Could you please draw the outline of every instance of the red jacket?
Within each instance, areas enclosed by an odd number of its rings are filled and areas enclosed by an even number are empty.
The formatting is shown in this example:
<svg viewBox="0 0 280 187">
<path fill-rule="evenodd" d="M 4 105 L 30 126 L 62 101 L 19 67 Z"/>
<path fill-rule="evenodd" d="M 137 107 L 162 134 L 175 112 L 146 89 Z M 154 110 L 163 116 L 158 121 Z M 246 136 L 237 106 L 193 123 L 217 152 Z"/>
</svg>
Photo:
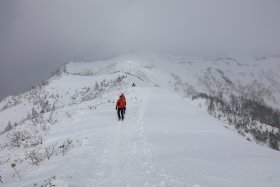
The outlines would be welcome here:
<svg viewBox="0 0 280 187">
<path fill-rule="evenodd" d="M 118 99 L 118 100 L 116 104 L 117 108 L 125 108 L 126 106 L 126 101 L 122 98 Z"/>
</svg>

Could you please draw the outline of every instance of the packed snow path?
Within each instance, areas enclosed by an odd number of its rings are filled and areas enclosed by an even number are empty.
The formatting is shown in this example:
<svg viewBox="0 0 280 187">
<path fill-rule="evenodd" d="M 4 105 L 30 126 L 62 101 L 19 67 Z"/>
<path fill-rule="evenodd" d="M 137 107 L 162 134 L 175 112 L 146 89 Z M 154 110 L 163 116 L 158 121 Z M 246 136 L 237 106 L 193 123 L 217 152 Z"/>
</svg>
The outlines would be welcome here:
<svg viewBox="0 0 280 187">
<path fill-rule="evenodd" d="M 60 138 L 70 137 L 75 140 L 79 140 L 81 145 L 75 147 L 63 157 L 56 157 L 47 162 L 43 162 L 35 171 L 26 172 L 21 181 L 14 182 L 14 186 L 31 186 L 51 176 L 56 176 L 55 186 L 122 187 L 140 187 L 145 186 L 154 187 L 178 187 L 182 186 L 199 187 L 210 187 L 225 186 L 234 187 L 238 186 L 255 187 L 267 187 L 280 186 L 279 167 L 280 163 L 279 152 L 248 142 L 238 135 L 228 130 L 218 121 L 201 110 L 189 100 L 185 100 L 178 95 L 162 88 L 136 87 L 125 90 L 128 105 L 125 121 L 118 121 L 115 109 L 115 103 L 118 93 L 109 93 L 102 98 L 94 111 L 87 108 L 95 103 L 91 101 L 67 108 L 68 119 L 53 127 L 48 137 L 49 141 L 55 142 Z M 108 102 L 108 98 L 114 98 L 115 100 Z"/>
<path fill-rule="evenodd" d="M 114 105 L 109 104 L 101 107 L 98 114 L 99 118 L 98 120 L 91 116 L 87 116 L 83 119 L 90 119 L 93 121 L 99 121 L 102 127 L 107 126 L 106 130 L 102 134 L 98 140 L 98 147 L 91 146 L 96 144 L 96 137 L 92 136 L 87 142 L 89 151 L 86 152 L 84 165 L 75 167 L 76 172 L 78 173 L 82 170 L 89 171 L 88 176 L 85 181 L 81 183 L 80 181 L 72 186 L 119 186 L 172 186 L 177 185 L 177 181 L 169 177 L 164 170 L 158 168 L 152 157 L 150 147 L 144 134 L 143 129 L 143 124 L 144 112 L 149 94 L 144 92 L 141 97 L 137 96 L 127 95 L 127 98 L 130 98 L 128 102 L 128 108 L 125 120 L 118 122 Z M 96 134 L 96 130 L 92 129 L 92 134 Z M 82 173 L 81 180 L 85 177 Z M 77 156 L 80 158 L 84 156 Z M 83 122 L 79 122 L 81 125 Z M 100 118 L 101 116 L 105 118 Z"/>
</svg>

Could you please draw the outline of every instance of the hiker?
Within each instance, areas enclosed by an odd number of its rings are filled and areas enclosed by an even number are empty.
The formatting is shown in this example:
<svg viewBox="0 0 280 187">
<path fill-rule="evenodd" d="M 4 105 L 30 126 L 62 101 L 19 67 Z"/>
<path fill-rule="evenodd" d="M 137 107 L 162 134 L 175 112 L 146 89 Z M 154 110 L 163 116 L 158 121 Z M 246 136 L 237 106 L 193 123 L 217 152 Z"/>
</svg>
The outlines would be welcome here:
<svg viewBox="0 0 280 187">
<path fill-rule="evenodd" d="M 133 82 L 132 87 L 135 87 L 137 85 L 134 83 Z"/>
<path fill-rule="evenodd" d="M 118 115 L 118 119 L 120 120 L 124 120 L 124 116 L 126 105 L 126 103 L 124 95 L 122 95 L 124 94 L 120 95 L 118 100 L 116 104 L 116 108 Z"/>
</svg>

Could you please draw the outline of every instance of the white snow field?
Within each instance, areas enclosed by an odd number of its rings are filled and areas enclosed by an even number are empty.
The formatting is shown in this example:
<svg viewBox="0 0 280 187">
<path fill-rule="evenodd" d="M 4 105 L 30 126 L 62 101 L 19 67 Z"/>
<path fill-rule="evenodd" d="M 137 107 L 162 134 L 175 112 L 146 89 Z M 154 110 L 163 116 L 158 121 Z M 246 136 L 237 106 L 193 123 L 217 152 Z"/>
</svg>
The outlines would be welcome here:
<svg viewBox="0 0 280 187">
<path fill-rule="evenodd" d="M 57 109 L 54 115 L 57 120 L 54 124 L 47 124 L 47 130 L 36 130 L 31 132 L 43 136 L 43 142 L 35 147 L 21 145 L 17 147 L 9 145 L 9 136 L 13 131 L 29 129 L 33 124 L 26 121 L 0 136 L 1 145 L 0 154 L 0 174 L 2 182 L 0 186 L 9 187 L 54 186 L 61 187 L 220 187 L 280 187 L 280 153 L 276 151 L 249 141 L 240 135 L 226 128 L 224 124 L 211 116 L 188 97 L 182 97 L 181 92 L 177 92 L 169 85 L 172 75 L 167 73 L 173 67 L 171 63 L 166 69 L 153 63 L 149 66 L 143 62 L 131 61 L 124 61 L 123 57 L 112 61 L 92 63 L 69 63 L 60 77 L 53 77 L 49 80 L 49 84 L 39 89 L 39 95 L 44 90 L 59 96 L 56 102 Z M 64 153 L 57 153 L 49 159 L 43 158 L 38 165 L 32 165 L 30 160 L 25 159 L 26 152 L 35 149 L 42 152 L 47 145 L 55 145 L 59 151 L 61 147 L 57 147 L 67 140 L 71 141 L 71 147 Z M 28 97 L 22 96 L 20 103 L 3 110 L 0 114 L 1 121 L 13 121 L 11 116 L 16 115 L 20 120 L 24 113 L 30 112 L 33 104 Z M 96 92 L 79 93 L 85 87 L 94 87 L 96 81 L 100 82 L 104 79 L 108 82 L 124 74 L 128 76 L 124 81 L 114 86 L 104 86 L 104 90 L 92 97 Z M 127 110 L 124 121 L 118 121 L 115 107 L 115 103 L 121 91 L 125 93 L 127 102 Z M 131 87 L 132 82 L 136 82 L 136 87 Z M 16 163 L 16 167 L 12 168 L 11 163 Z M 1 123 L 2 130 L 5 125 Z M 49 112 L 42 114 L 47 116 Z M 36 128 L 41 127 L 37 123 Z"/>
</svg>

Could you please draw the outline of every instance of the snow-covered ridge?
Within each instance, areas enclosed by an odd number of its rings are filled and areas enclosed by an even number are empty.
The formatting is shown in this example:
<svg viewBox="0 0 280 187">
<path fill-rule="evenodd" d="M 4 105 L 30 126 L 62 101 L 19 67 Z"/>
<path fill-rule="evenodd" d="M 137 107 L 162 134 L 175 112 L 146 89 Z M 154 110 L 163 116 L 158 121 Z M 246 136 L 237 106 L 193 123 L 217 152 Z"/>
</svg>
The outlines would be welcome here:
<svg viewBox="0 0 280 187">
<path fill-rule="evenodd" d="M 226 102 L 230 102 L 230 98 L 233 96 L 239 97 L 240 96 L 263 103 L 276 109 L 280 108 L 280 57 L 246 58 L 242 59 L 226 58 L 208 59 L 172 56 L 168 55 L 152 55 L 146 56 L 128 55 L 105 61 L 100 61 L 91 63 L 79 62 L 69 62 L 57 70 L 49 80 L 43 82 L 30 91 L 15 97 L 11 96 L 1 101 L 0 106 L 1 115 L 3 115 L 1 123 L 0 130 L 3 130 L 9 122 L 14 123 L 25 119 L 27 115 L 31 113 L 32 106 L 48 98 L 49 105 L 54 105 L 59 108 L 82 101 L 89 100 L 97 96 L 94 90 L 98 90 L 96 83 L 113 88 L 118 78 L 122 78 L 125 84 L 130 84 L 134 82 L 139 86 L 156 86 L 178 91 L 184 96 L 189 97 L 193 97 L 203 93 L 213 96 L 222 97 Z M 7 117 L 6 113 L 11 114 L 10 110 L 15 111 L 26 111 L 25 113 L 16 117 Z M 26 106 L 24 110 L 21 105 Z"/>
<path fill-rule="evenodd" d="M 62 167 L 59 162 L 65 163 L 64 158 L 71 159 L 72 153 L 82 161 L 92 162 L 97 168 L 88 168 L 87 163 L 73 163 L 69 168 L 77 167 L 76 174 L 85 167 L 97 174 L 90 180 L 81 182 L 78 186 L 144 186 L 186 186 L 185 178 L 192 181 L 191 177 L 182 178 L 168 174 L 166 167 L 162 169 L 153 160 L 153 150 L 160 149 L 161 145 L 154 136 L 150 136 L 150 141 L 160 145 L 151 148 L 145 136 L 155 133 L 155 129 L 149 129 L 156 126 L 162 137 L 171 135 L 174 131 L 168 122 L 172 118 L 165 118 L 174 114 L 178 119 L 175 126 L 179 128 L 173 138 L 180 137 L 180 132 L 185 132 L 184 137 L 188 135 L 190 128 L 195 128 L 194 132 L 206 132 L 211 132 L 210 127 L 204 126 L 209 120 L 215 132 L 229 133 L 233 140 L 243 144 L 242 150 L 250 149 L 255 150 L 258 154 L 264 152 L 273 162 L 277 152 L 255 145 L 254 141 L 262 145 L 278 147 L 280 136 L 278 124 L 267 124 L 257 116 L 253 119 L 250 112 L 246 112 L 231 104 L 234 97 L 237 101 L 238 105 L 242 106 L 243 101 L 250 102 L 266 111 L 275 112 L 276 118 L 280 107 L 280 57 L 252 58 L 226 58 L 210 59 L 183 57 L 164 55 L 127 55 L 105 61 L 91 62 L 71 62 L 64 65 L 56 71 L 50 79 L 36 86 L 30 91 L 17 96 L 10 96 L 0 102 L 0 176 L 5 185 L 17 186 L 23 181 L 22 186 L 34 185 L 60 185 L 69 184 L 78 185 L 77 181 L 82 180 L 83 175 L 65 174 L 67 168 Z M 124 129 L 112 128 L 116 122 L 114 110 L 117 97 L 120 92 L 125 92 L 132 111 L 128 110 L 128 120 L 124 123 L 130 127 Z M 92 160 L 83 160 L 80 155 L 88 148 L 95 149 L 90 153 Z M 52 169 L 47 167 L 48 163 L 55 168 L 57 163 L 63 169 L 53 176 L 51 175 Z M 142 176 L 133 181 L 124 176 L 129 176 L 130 170 L 135 170 L 140 173 L 131 174 Z M 203 117 L 197 125 L 195 120 L 188 121 L 201 113 Z M 38 167 L 42 167 L 42 172 L 32 177 Z M 118 165 L 125 166 L 126 170 L 122 173 Z M 240 137 L 236 134 L 232 135 L 233 130 L 246 137 Z M 196 142 L 189 142 L 190 146 L 197 147 Z M 270 162 L 265 162 L 267 169 L 270 170 Z M 227 135 L 212 143 L 221 142 Z M 270 183 L 275 184 L 280 181 L 277 178 Z M 221 121 L 215 121 L 207 112 Z M 184 147 L 184 142 L 180 142 L 178 147 Z M 158 127 L 159 122 L 168 126 Z M 109 176 L 110 180 L 116 183 L 111 183 L 105 179 Z M 203 183 L 207 185 L 208 180 L 206 176 Z M 190 123 L 196 124 L 193 126 L 183 126 Z M 99 158 L 104 159 L 99 163 L 95 159 Z M 153 174 L 150 179 L 146 172 Z M 116 178 L 121 177 L 126 180 L 121 181 Z M 135 88 L 130 87 L 132 83 L 136 84 Z M 173 108 L 180 111 L 173 111 L 167 108 Z M 144 115 L 148 118 L 149 123 L 145 121 Z M 149 101 L 150 96 L 156 101 Z M 182 172 L 186 172 L 186 168 L 182 168 Z M 270 174 L 274 176 L 273 168 Z M 198 185 L 190 182 L 191 186 Z M 173 145 L 166 147 L 173 149 Z M 119 156 L 110 156 L 111 153 Z M 240 126 L 240 121 L 245 123 Z M 132 159 L 133 155 L 137 163 Z M 111 170 L 105 167 L 113 167 Z"/>
</svg>

